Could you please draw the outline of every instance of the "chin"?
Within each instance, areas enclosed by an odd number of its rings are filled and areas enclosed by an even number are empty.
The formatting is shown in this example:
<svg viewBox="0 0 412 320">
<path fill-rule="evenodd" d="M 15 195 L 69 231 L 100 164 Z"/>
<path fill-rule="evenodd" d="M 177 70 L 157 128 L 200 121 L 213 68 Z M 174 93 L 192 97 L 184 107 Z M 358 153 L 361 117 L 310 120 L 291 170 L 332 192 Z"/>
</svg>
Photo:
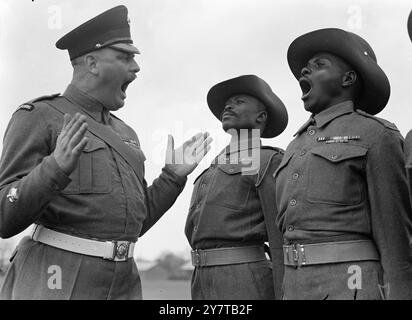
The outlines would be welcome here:
<svg viewBox="0 0 412 320">
<path fill-rule="evenodd" d="M 124 100 L 122 100 L 118 102 L 113 104 L 112 105 L 110 108 L 111 111 L 115 111 L 118 110 L 123 107 L 125 103 Z"/>
<path fill-rule="evenodd" d="M 309 102 L 305 101 L 307 102 L 304 101 L 303 103 L 304 105 L 304 109 L 309 112 L 313 111 L 312 110 L 312 106 Z"/>
<path fill-rule="evenodd" d="M 229 123 L 225 121 L 223 122 L 222 123 L 222 127 L 225 132 L 226 132 L 233 127 L 232 126 L 230 123 Z"/>
</svg>

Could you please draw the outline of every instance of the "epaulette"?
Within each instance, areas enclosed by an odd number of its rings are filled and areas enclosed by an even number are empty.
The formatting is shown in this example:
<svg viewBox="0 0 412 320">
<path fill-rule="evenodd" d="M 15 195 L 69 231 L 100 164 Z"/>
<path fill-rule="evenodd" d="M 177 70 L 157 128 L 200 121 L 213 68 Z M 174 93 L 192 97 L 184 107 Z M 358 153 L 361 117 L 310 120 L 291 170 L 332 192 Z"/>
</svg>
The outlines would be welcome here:
<svg viewBox="0 0 412 320">
<path fill-rule="evenodd" d="M 377 117 L 366 112 L 362 110 L 358 109 L 357 108 L 356 112 L 361 115 L 367 117 L 371 119 L 373 119 L 381 124 L 387 128 L 399 132 L 399 130 L 394 123 L 392 123 L 384 119 Z"/>
<path fill-rule="evenodd" d="M 20 110 L 32 111 L 35 108 L 34 103 L 45 100 L 50 100 L 60 96 L 60 93 L 56 93 L 56 94 L 49 95 L 45 95 L 31 100 L 21 105 L 17 108 L 16 112 Z"/>
<path fill-rule="evenodd" d="M 260 156 L 260 166 L 255 186 L 258 187 L 261 183 L 269 168 L 271 159 L 277 154 L 284 154 L 284 150 L 280 148 L 269 146 L 261 146 L 261 150 L 269 151 L 273 151 L 271 152 L 262 152 Z"/>
</svg>

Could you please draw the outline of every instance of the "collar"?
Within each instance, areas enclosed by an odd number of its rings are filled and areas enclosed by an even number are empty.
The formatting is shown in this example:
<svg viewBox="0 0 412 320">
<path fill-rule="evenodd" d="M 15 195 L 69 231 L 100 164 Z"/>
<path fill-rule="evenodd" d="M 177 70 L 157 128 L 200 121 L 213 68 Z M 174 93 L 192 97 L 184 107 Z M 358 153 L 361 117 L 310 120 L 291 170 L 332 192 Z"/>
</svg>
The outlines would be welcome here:
<svg viewBox="0 0 412 320">
<path fill-rule="evenodd" d="M 245 139 L 233 142 L 231 141 L 229 145 L 224 149 L 224 153 L 228 155 L 228 154 L 232 154 L 237 153 L 241 151 L 248 150 L 250 150 L 258 148 L 260 149 L 262 144 L 261 140 L 258 136 L 257 138 L 247 139 Z"/>
<path fill-rule="evenodd" d="M 324 126 L 336 118 L 342 115 L 354 112 L 354 105 L 352 101 L 348 100 L 337 104 L 317 114 L 312 114 L 308 121 L 303 124 L 299 129 L 293 136 L 299 135 L 304 131 L 311 125 L 316 124 L 319 129 Z"/>
<path fill-rule="evenodd" d="M 345 114 L 352 113 L 354 110 L 354 105 L 352 101 L 349 100 L 335 105 L 315 115 L 314 116 L 315 122 L 316 120 L 317 127 L 320 128 L 324 126 L 336 118 Z"/>
<path fill-rule="evenodd" d="M 104 105 L 94 98 L 76 87 L 74 85 L 70 84 L 67 88 L 63 95 L 68 99 L 73 102 L 79 106 L 91 117 L 98 122 L 103 123 L 107 123 L 110 117 L 109 112 L 104 106 Z"/>
</svg>

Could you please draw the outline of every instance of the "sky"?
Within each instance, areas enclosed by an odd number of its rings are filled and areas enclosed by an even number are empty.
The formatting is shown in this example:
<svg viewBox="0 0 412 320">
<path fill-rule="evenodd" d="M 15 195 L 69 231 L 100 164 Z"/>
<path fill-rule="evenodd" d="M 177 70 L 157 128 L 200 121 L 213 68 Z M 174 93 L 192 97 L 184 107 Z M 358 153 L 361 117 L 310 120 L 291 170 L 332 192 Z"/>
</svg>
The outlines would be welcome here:
<svg viewBox="0 0 412 320">
<path fill-rule="evenodd" d="M 294 133 L 309 117 L 300 99 L 301 91 L 287 64 L 286 53 L 291 42 L 300 35 L 321 28 L 335 27 L 356 33 L 366 39 L 375 51 L 379 64 L 389 78 L 391 85 L 391 95 L 388 105 L 378 116 L 395 123 L 404 136 L 412 127 L 411 86 L 412 70 L 412 45 L 407 32 L 407 18 L 412 8 L 412 0 L 354 0 L 348 1 L 314 0 L 133 0 L 74 0 L 70 1 L 48 0 L 0 0 L 0 91 L 1 95 L 0 118 L 0 137 L 2 137 L 12 114 L 20 104 L 40 96 L 64 91 L 72 76 L 72 71 L 67 52 L 55 49 L 55 41 L 80 24 L 108 9 L 120 4 L 128 6 L 132 37 L 141 54 L 135 57 L 141 69 L 136 80 L 128 87 L 126 105 L 115 114 L 131 126 L 138 134 L 146 159 L 146 179 L 150 184 L 160 173 L 163 165 L 168 133 L 173 134 L 177 146 L 197 132 L 208 131 L 214 139 L 211 151 L 190 176 L 184 190 L 174 205 L 151 230 L 139 240 L 135 250 L 135 257 L 153 259 L 166 252 L 172 252 L 188 257 L 190 248 L 184 234 L 184 228 L 194 180 L 210 163 L 212 159 L 228 142 L 230 137 L 221 129 L 221 124 L 209 111 L 206 101 L 207 92 L 216 83 L 245 74 L 254 74 L 264 79 L 285 104 L 289 114 L 289 125 L 279 137 L 264 140 L 262 144 L 286 148 Z M 11 240 L 17 241 L 30 231 L 26 231 Z"/>
</svg>

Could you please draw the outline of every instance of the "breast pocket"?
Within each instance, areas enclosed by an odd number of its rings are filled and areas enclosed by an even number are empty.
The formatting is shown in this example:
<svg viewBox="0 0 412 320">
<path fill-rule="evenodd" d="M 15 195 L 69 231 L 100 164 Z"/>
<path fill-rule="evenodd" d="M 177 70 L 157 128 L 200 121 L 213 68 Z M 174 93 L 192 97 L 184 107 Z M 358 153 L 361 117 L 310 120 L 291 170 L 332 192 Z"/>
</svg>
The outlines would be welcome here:
<svg viewBox="0 0 412 320">
<path fill-rule="evenodd" d="M 256 179 L 256 175 L 246 175 L 242 174 L 242 166 L 237 164 L 223 164 L 217 166 L 217 173 L 213 184 L 209 193 L 208 201 L 216 205 L 237 209 L 241 209 L 246 206 L 252 186 L 254 186 Z"/>
<path fill-rule="evenodd" d="M 89 138 L 88 142 L 80 157 L 79 162 L 76 168 L 70 176 L 72 182 L 61 192 L 64 194 L 74 194 L 97 193 L 109 193 L 111 190 L 111 173 L 109 159 L 109 151 L 106 145 L 103 141 Z"/>
<path fill-rule="evenodd" d="M 317 147 L 311 150 L 308 167 L 308 177 L 309 181 L 307 191 L 307 198 L 309 202 L 317 202 L 344 205 L 354 205 L 358 204 L 364 199 L 365 187 L 364 175 L 366 162 L 365 157 L 368 149 L 362 146 L 342 144 L 333 144 Z"/>
</svg>

